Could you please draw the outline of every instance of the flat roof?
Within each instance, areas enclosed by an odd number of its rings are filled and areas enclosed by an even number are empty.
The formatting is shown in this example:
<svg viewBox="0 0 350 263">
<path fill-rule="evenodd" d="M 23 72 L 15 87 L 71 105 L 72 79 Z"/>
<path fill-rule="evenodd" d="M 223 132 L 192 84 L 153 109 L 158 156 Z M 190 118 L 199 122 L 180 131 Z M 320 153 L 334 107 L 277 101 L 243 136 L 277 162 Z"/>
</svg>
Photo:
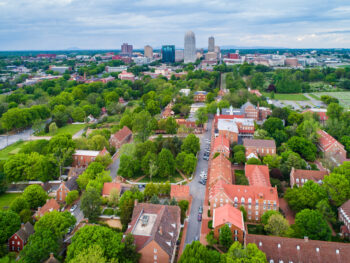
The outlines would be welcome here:
<svg viewBox="0 0 350 263">
<path fill-rule="evenodd" d="M 152 230 L 154 225 L 157 218 L 157 214 L 145 213 L 143 213 L 136 223 L 136 224 L 132 232 L 133 235 L 146 236 L 151 236 Z M 148 221 L 145 225 L 143 222 L 142 218 L 145 218 L 143 217 L 148 217 Z"/>
<path fill-rule="evenodd" d="M 96 156 L 94 157 L 98 156 L 99 152 L 100 153 L 99 151 L 83 150 L 76 150 L 74 154 L 75 155 L 91 156 Z"/>
</svg>

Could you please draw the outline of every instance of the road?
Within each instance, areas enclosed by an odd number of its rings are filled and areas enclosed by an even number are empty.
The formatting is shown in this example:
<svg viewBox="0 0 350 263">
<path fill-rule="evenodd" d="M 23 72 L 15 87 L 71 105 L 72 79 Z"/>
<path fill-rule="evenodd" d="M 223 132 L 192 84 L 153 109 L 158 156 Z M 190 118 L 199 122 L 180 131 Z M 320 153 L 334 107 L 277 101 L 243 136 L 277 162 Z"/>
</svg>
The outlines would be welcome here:
<svg viewBox="0 0 350 263">
<path fill-rule="evenodd" d="M 30 140 L 31 135 L 33 134 L 33 130 L 32 129 L 28 129 L 26 130 L 25 130 L 15 134 L 7 136 L 8 135 L 1 135 L 0 138 L 0 150 L 6 148 L 7 146 L 12 144 L 20 140 L 27 141 L 25 140 Z"/>
<path fill-rule="evenodd" d="M 80 208 L 81 202 L 81 201 L 80 199 L 78 203 L 77 204 L 77 208 L 73 211 L 75 212 L 72 212 L 74 217 L 76 218 L 76 225 L 79 224 L 79 223 L 84 217 L 83 213 Z"/>
<path fill-rule="evenodd" d="M 119 159 L 120 155 L 118 154 L 113 158 L 113 162 L 112 164 L 109 168 L 110 172 L 111 171 L 110 175 L 112 178 L 113 181 L 116 178 L 118 169 L 119 169 L 120 161 L 120 157 Z"/>
<path fill-rule="evenodd" d="M 188 221 L 187 235 L 186 237 L 185 244 L 191 243 L 196 237 L 200 238 L 201 226 L 201 222 L 198 222 L 198 210 L 200 206 L 203 206 L 205 195 L 206 187 L 199 183 L 201 170 L 208 171 L 208 161 L 203 160 L 203 155 L 205 151 L 207 144 L 205 141 L 206 139 L 210 139 L 211 131 L 212 119 L 209 119 L 207 130 L 205 133 L 200 136 L 200 141 L 201 147 L 194 179 L 189 183 L 190 188 L 190 192 L 192 196 L 192 202 L 190 214 Z"/>
</svg>

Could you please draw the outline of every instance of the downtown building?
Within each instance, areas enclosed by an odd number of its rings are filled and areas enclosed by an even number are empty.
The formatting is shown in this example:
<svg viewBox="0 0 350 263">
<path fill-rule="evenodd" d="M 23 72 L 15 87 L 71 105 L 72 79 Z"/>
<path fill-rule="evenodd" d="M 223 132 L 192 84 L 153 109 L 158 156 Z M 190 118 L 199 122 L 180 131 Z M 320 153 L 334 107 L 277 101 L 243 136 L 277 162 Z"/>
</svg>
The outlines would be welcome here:
<svg viewBox="0 0 350 263">
<path fill-rule="evenodd" d="M 175 45 L 163 45 L 161 50 L 162 56 L 162 63 L 174 63 L 175 61 Z"/>
<path fill-rule="evenodd" d="M 191 31 L 187 31 L 184 38 L 184 63 L 194 63 L 196 60 L 196 51 L 195 34 Z"/>
</svg>

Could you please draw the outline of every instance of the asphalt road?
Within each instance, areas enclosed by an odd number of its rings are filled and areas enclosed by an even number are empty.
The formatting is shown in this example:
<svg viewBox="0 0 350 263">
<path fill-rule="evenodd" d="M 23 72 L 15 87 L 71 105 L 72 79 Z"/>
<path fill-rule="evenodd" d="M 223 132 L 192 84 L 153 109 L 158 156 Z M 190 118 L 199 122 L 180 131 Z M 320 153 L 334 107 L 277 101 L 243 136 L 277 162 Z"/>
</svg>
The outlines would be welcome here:
<svg viewBox="0 0 350 263">
<path fill-rule="evenodd" d="M 190 188 L 190 192 L 192 196 L 192 204 L 189 218 L 188 219 L 188 226 L 186 239 L 184 244 L 188 244 L 195 240 L 195 237 L 200 237 L 201 227 L 201 222 L 198 221 L 198 210 L 200 206 L 203 206 L 205 196 L 205 192 L 206 188 L 205 186 L 199 183 L 201 170 L 208 171 L 208 161 L 203 160 L 203 155 L 205 151 L 207 144 L 206 139 L 210 139 L 211 127 L 212 123 L 212 119 L 209 119 L 208 126 L 208 131 L 201 135 L 200 138 L 201 147 L 194 179 L 189 184 Z"/>
<path fill-rule="evenodd" d="M 118 156 L 113 159 L 113 162 L 109 169 L 110 171 L 110 175 L 112 178 L 113 181 L 116 178 L 118 169 L 119 169 L 120 161 L 120 156 L 118 153 Z"/>
<path fill-rule="evenodd" d="M 84 217 L 83 213 L 80 208 L 81 202 L 81 200 L 79 200 L 78 204 L 77 202 L 77 207 L 72 214 L 76 219 L 76 225 L 79 224 L 79 223 Z"/>
</svg>

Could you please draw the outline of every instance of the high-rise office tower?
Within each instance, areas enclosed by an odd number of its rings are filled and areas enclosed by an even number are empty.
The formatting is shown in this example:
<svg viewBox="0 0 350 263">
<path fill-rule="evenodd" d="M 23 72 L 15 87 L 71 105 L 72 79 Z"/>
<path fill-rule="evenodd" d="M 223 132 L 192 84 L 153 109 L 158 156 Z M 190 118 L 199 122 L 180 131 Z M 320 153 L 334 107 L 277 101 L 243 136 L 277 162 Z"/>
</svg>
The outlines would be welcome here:
<svg viewBox="0 0 350 263">
<path fill-rule="evenodd" d="M 175 61 L 175 45 L 163 45 L 162 48 L 161 52 L 162 54 L 162 62 L 165 63 L 174 63 Z"/>
<path fill-rule="evenodd" d="M 144 56 L 148 58 L 153 58 L 153 48 L 151 46 L 147 45 L 144 47 Z"/>
<path fill-rule="evenodd" d="M 212 36 L 208 38 L 208 52 L 214 52 L 215 46 L 215 40 L 213 36 Z"/>
<path fill-rule="evenodd" d="M 133 48 L 133 46 L 128 44 L 129 43 L 123 43 L 121 46 L 121 53 L 120 55 L 128 56 L 132 56 Z"/>
<path fill-rule="evenodd" d="M 184 38 L 184 63 L 194 63 L 196 60 L 196 55 L 195 38 L 195 34 L 191 31 L 187 31 Z"/>
</svg>

